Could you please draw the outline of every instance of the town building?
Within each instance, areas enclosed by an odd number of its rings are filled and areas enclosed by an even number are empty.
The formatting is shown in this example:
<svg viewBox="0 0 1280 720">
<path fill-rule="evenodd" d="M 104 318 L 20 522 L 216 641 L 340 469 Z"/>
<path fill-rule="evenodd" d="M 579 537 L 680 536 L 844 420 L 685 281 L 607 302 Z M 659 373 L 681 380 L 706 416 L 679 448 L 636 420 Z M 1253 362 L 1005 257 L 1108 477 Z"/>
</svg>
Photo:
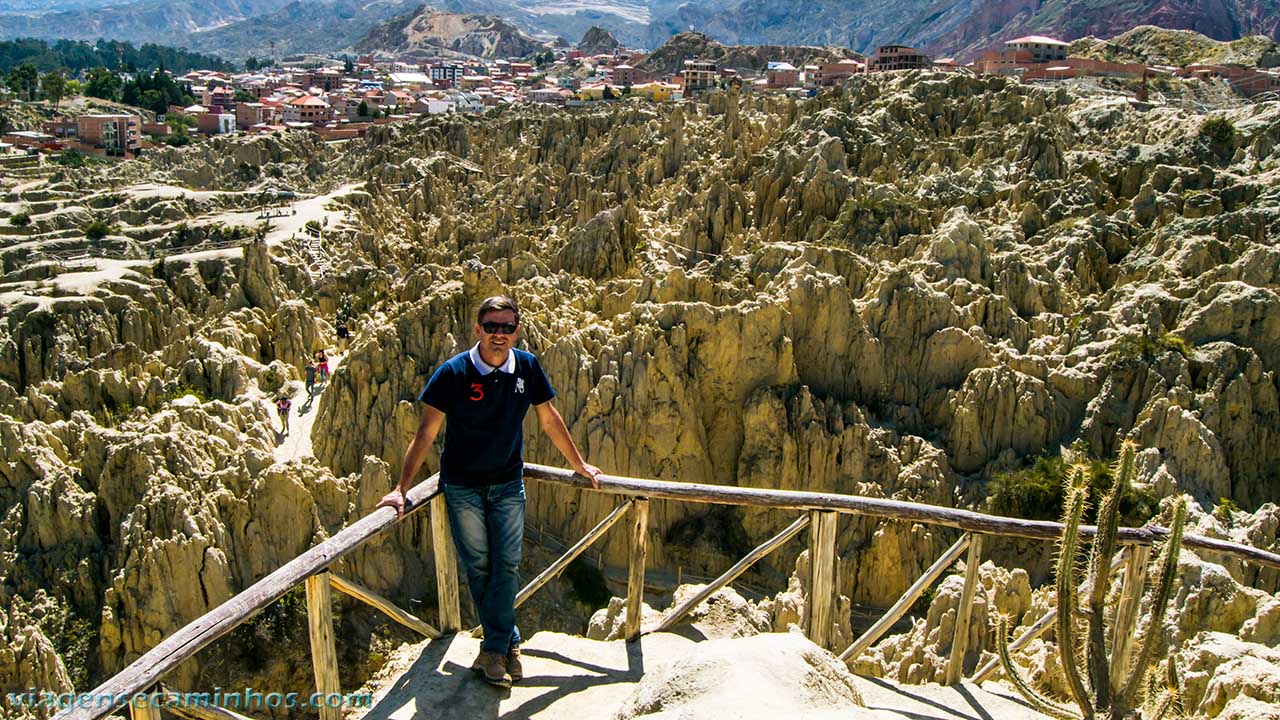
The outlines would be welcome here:
<svg viewBox="0 0 1280 720">
<path fill-rule="evenodd" d="M 237 122 L 237 116 L 231 113 L 219 112 L 207 112 L 196 116 L 196 131 L 201 134 L 208 135 L 229 134 L 236 132 Z"/>
<path fill-rule="evenodd" d="M 626 64 L 617 65 L 612 68 L 611 79 L 613 84 L 625 87 L 635 85 L 645 81 L 644 74 L 633 66 Z"/>
<path fill-rule="evenodd" d="M 786 62 L 768 62 L 765 75 L 765 86 L 770 89 L 786 88 L 798 85 L 800 72 L 798 68 Z"/>
<path fill-rule="evenodd" d="M 1043 63 L 1066 60 L 1069 43 L 1051 37 L 1035 35 L 1031 35 L 1010 40 L 1005 42 L 1006 50 L 1015 53 L 1028 53 L 1032 63 Z"/>
<path fill-rule="evenodd" d="M 832 63 L 822 63 L 817 65 L 813 78 L 816 85 L 823 86 L 831 86 L 848 79 L 854 75 L 866 72 L 866 65 L 856 60 L 847 59 Z"/>
<path fill-rule="evenodd" d="M 77 136 L 82 144 L 88 145 L 96 149 L 103 149 L 107 155 L 121 155 L 132 154 L 141 147 L 141 117 L 127 114 L 90 114 L 77 117 Z"/>
<path fill-rule="evenodd" d="M 241 102 L 236 105 L 235 109 L 236 127 L 241 130 L 246 130 L 255 125 L 276 123 L 282 119 L 281 109 L 277 106 L 273 106 L 260 102 Z"/>
<path fill-rule="evenodd" d="M 450 63 L 431 66 L 429 71 L 431 80 L 438 86 L 445 87 L 452 87 L 456 86 L 461 77 L 466 74 L 464 66 Z"/>
<path fill-rule="evenodd" d="M 683 93 L 686 98 L 698 92 L 707 90 L 716 86 L 719 76 L 715 62 L 695 59 L 684 60 L 682 76 L 683 80 Z"/>
<path fill-rule="evenodd" d="M 282 118 L 285 123 L 326 123 L 332 119 L 332 110 L 329 105 L 322 100 L 312 95 L 303 95 L 285 102 Z"/>
<path fill-rule="evenodd" d="M 868 72 L 880 72 L 897 70 L 928 69 L 933 65 L 930 56 L 915 48 L 903 45 L 886 45 L 878 48 L 875 54 L 869 61 Z"/>
<path fill-rule="evenodd" d="M 1178 76 L 1203 80 L 1220 79 L 1225 80 L 1233 89 L 1245 96 L 1252 97 L 1263 93 L 1280 91 L 1280 74 L 1234 64 L 1215 65 L 1211 64 L 1192 64 L 1177 70 Z"/>
</svg>

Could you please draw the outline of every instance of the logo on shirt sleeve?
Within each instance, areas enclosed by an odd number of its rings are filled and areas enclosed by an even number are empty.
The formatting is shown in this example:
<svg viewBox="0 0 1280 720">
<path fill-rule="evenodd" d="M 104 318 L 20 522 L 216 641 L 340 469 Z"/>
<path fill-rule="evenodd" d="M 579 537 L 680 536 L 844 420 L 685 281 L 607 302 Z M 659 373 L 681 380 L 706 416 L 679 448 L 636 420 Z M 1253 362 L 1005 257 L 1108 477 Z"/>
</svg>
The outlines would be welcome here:
<svg viewBox="0 0 1280 720">
<path fill-rule="evenodd" d="M 470 386 L 472 393 L 468 398 L 472 401 L 481 401 L 484 397 L 483 385 L 480 383 L 471 383 Z"/>
</svg>

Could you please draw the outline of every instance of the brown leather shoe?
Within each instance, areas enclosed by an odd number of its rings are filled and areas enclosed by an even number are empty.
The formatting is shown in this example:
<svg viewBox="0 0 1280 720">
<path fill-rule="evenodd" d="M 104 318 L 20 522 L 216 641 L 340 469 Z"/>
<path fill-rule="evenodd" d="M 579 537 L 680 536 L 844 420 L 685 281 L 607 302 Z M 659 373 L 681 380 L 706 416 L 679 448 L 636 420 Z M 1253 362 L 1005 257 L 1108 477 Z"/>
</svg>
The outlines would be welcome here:
<svg viewBox="0 0 1280 720">
<path fill-rule="evenodd" d="M 471 668 L 487 682 L 496 686 L 509 688 L 513 679 L 506 672 L 504 655 L 494 652 L 481 651 Z"/>
<path fill-rule="evenodd" d="M 505 658 L 505 665 L 512 682 L 520 681 L 524 677 L 523 670 L 520 658 L 521 654 L 518 645 L 512 645 Z"/>
</svg>

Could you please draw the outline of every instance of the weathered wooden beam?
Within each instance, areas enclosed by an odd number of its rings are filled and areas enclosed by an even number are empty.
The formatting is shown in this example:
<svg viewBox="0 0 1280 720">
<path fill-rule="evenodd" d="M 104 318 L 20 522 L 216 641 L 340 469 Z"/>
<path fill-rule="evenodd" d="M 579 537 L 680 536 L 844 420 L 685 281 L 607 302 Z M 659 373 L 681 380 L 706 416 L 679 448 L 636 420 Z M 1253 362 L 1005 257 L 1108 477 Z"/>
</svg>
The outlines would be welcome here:
<svg viewBox="0 0 1280 720">
<path fill-rule="evenodd" d="M 184 699 L 189 697 L 191 693 L 182 693 L 162 685 L 162 691 L 165 697 L 165 709 L 174 714 L 189 720 L 252 720 L 251 718 L 210 702 L 204 702 L 203 696 L 199 702 L 189 702 Z"/>
<path fill-rule="evenodd" d="M 158 693 L 145 693 L 147 694 L 136 695 L 130 700 L 129 708 L 131 720 L 161 720 L 161 716 L 160 709 L 154 701 L 163 701 L 158 697 Z M 105 709 L 109 712 L 110 708 Z"/>
<path fill-rule="evenodd" d="M 953 640 L 946 673 L 946 685 L 955 685 L 963 678 L 963 662 L 966 652 L 973 602 L 978 579 L 982 555 L 983 535 L 974 533 L 971 538 L 966 564 L 965 580 L 954 626 Z"/>
<path fill-rule="evenodd" d="M 316 692 L 324 696 L 340 692 L 335 638 L 333 629 L 332 612 L 331 583 L 328 572 L 321 572 L 306 579 L 306 593 L 312 664 L 316 683 Z M 327 703 L 321 703 L 319 710 L 320 720 L 341 720 L 341 708 L 329 707 Z"/>
<path fill-rule="evenodd" d="M 639 498 L 632 501 L 631 511 L 633 519 L 630 548 L 628 589 L 624 632 L 624 636 L 628 642 L 638 639 L 640 635 L 641 619 L 647 546 L 649 500 Z"/>
<path fill-rule="evenodd" d="M 1151 550 L 1150 546 L 1137 546 L 1129 549 L 1120 600 L 1117 608 L 1113 636 L 1110 680 L 1113 698 L 1118 695 L 1126 675 L 1136 627 L 1139 606 L 1143 595 Z"/>
<path fill-rule="evenodd" d="M 840 654 L 840 659 L 848 662 L 856 659 L 873 644 L 908 611 L 917 598 L 953 564 L 968 547 L 971 541 L 970 534 L 965 534 L 933 563 L 881 617 L 881 618 L 849 647 Z"/>
<path fill-rule="evenodd" d="M 838 515 L 830 511 L 810 511 L 809 554 L 809 593 L 806 604 L 806 619 L 805 626 L 809 639 L 821 647 L 830 649 L 838 589 L 835 585 L 835 545 Z"/>
<path fill-rule="evenodd" d="M 440 493 L 430 500 L 431 510 L 430 514 L 432 542 L 437 583 L 440 632 L 444 634 L 456 632 L 462 628 L 459 592 L 460 587 L 457 568 L 456 549 L 451 534 L 451 529 L 444 494 Z"/>
<path fill-rule="evenodd" d="M 633 501 L 627 500 L 618 506 L 572 547 L 529 583 L 518 593 L 514 604 L 517 608 L 546 583 L 563 571 L 569 564 L 618 522 L 632 505 Z"/>
<path fill-rule="evenodd" d="M 971 511 L 889 499 L 849 495 L 649 480 L 606 475 L 599 475 L 599 492 L 663 499 L 781 509 L 810 510 L 819 509 L 952 527 L 983 534 L 1053 540 L 1060 536 L 1063 528 L 1059 522 L 1026 520 L 988 515 Z M 1183 546 L 1239 557 L 1259 565 L 1280 569 L 1280 554 L 1241 544 L 1187 534 L 1183 538 Z M 592 489 L 590 480 L 576 475 L 570 470 L 526 463 L 524 478 L 553 482 L 583 489 Z M 1145 526 L 1140 528 L 1120 528 L 1117 541 L 1123 544 L 1149 544 L 1165 541 L 1170 531 L 1165 527 Z M 1096 534 L 1096 526 L 1080 526 L 1081 537 L 1090 538 Z"/>
<path fill-rule="evenodd" d="M 651 632 L 666 631 L 677 624 L 687 615 L 718 590 L 729 584 L 756 562 L 792 538 L 810 523 L 810 516 L 805 514 L 783 530 L 757 547 L 728 570 L 707 585 L 695 595 L 667 614 L 662 623 Z M 680 583 L 680 573 L 678 568 L 677 577 L 677 588 Z"/>
<path fill-rule="evenodd" d="M 166 673 L 251 617 L 306 578 L 325 568 L 371 538 L 397 523 L 396 512 L 391 507 L 378 509 L 341 530 L 330 539 L 311 548 L 208 613 L 197 618 L 144 654 L 124 669 L 91 691 L 95 697 L 128 697 L 156 684 Z M 439 491 L 437 474 L 408 490 L 405 517 L 416 512 Z M 54 716 L 59 720 L 94 720 L 110 713 L 112 708 L 69 708 Z"/>
<path fill-rule="evenodd" d="M 1045 633 L 1056 621 L 1058 609 L 1056 607 L 1051 609 L 1028 628 L 1009 645 L 1009 653 L 1014 652 L 1024 647 L 1032 641 Z M 999 665 L 999 658 L 992 658 L 974 673 L 970 681 L 976 684 L 983 682 Z M 1109 571 L 1114 572 L 1124 564 L 1124 554 L 1116 556 Z M 1087 582 L 1081 584 L 1081 593 L 1084 594 Z"/>
<path fill-rule="evenodd" d="M 334 589 L 363 602 L 377 609 L 397 622 L 422 635 L 432 639 L 440 638 L 442 633 L 421 619 L 396 606 L 393 602 L 384 596 L 366 587 L 330 571 L 328 574 L 330 582 Z"/>
</svg>

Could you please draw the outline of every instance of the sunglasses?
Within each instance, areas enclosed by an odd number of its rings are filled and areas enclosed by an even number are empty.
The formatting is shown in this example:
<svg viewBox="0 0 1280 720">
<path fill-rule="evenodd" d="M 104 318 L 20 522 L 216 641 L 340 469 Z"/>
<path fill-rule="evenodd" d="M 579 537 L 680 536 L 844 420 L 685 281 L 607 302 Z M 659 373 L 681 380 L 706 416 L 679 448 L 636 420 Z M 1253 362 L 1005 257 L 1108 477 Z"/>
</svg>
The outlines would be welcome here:
<svg viewBox="0 0 1280 720">
<path fill-rule="evenodd" d="M 517 324 L 511 323 L 501 323 L 489 321 L 480 324 L 484 332 L 488 334 L 497 334 L 510 335 L 515 333 L 517 329 Z"/>
</svg>

